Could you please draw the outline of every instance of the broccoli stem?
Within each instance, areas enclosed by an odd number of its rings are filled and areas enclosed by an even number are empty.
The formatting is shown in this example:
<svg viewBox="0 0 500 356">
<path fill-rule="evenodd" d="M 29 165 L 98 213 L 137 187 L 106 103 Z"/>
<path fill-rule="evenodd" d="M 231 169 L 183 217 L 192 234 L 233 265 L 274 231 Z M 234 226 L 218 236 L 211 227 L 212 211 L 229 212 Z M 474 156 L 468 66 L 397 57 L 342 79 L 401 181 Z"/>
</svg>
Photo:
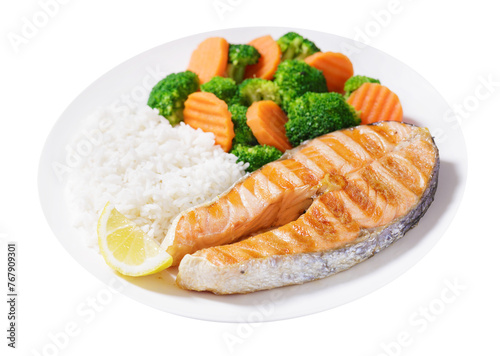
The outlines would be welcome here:
<svg viewBox="0 0 500 356">
<path fill-rule="evenodd" d="M 240 84 L 243 81 L 245 73 L 246 65 L 236 65 L 229 63 L 227 66 L 227 71 L 228 77 L 232 78 L 236 83 L 236 84 Z"/>
<path fill-rule="evenodd" d="M 295 59 L 297 48 L 301 45 L 302 41 L 300 37 L 298 37 L 291 41 L 288 47 L 284 53 L 282 53 L 282 57 L 281 61 L 283 61 L 289 59 Z"/>
<path fill-rule="evenodd" d="M 183 108 L 179 108 L 174 110 L 171 116 L 167 117 L 167 119 L 170 123 L 173 127 L 183 121 Z"/>
</svg>

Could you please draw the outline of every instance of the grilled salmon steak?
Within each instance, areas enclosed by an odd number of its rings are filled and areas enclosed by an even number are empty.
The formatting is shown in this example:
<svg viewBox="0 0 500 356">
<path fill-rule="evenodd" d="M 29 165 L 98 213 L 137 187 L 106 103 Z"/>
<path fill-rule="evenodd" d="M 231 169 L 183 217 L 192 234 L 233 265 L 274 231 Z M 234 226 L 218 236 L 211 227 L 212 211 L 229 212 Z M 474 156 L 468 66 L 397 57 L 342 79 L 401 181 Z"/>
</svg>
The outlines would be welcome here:
<svg viewBox="0 0 500 356">
<path fill-rule="evenodd" d="M 398 145 L 410 139 L 417 129 L 407 125 L 394 123 L 386 123 L 381 125 L 360 126 L 353 129 L 337 131 L 312 140 L 288 152 L 279 160 L 266 165 L 259 170 L 246 177 L 213 201 L 181 213 L 173 222 L 162 245 L 174 259 L 174 265 L 178 264 L 184 255 L 193 253 L 201 249 L 230 243 L 261 231 L 281 226 L 297 219 L 311 204 L 313 200 L 325 187 L 325 177 L 344 176 L 354 172 L 389 153 Z"/>
<path fill-rule="evenodd" d="M 305 282 L 325 277 L 347 269 L 380 251 L 401 237 L 416 224 L 432 202 L 437 185 L 439 154 L 429 131 L 424 128 L 397 122 L 381 122 L 337 131 L 312 140 L 285 154 L 281 160 L 269 164 L 247 177 L 213 202 L 181 214 L 171 233 L 168 251 L 178 259 L 187 254 L 180 263 L 177 284 L 182 288 L 223 294 L 244 293 Z"/>
</svg>

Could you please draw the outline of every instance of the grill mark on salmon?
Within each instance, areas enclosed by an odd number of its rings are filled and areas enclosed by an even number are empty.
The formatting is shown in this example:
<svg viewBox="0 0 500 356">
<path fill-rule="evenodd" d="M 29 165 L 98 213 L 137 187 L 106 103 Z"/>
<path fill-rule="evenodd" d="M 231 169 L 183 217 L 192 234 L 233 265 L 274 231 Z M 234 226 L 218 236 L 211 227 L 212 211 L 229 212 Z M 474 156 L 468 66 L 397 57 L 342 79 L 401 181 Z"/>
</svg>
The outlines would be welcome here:
<svg viewBox="0 0 500 356">
<path fill-rule="evenodd" d="M 308 169 L 318 182 L 325 174 L 321 167 L 321 162 L 319 166 L 316 162 L 322 161 L 319 159 L 314 157 L 317 153 L 316 151 L 308 146 L 306 146 L 303 151 L 297 151 L 294 155 L 294 160 L 300 163 Z"/>
<path fill-rule="evenodd" d="M 391 155 L 384 158 L 380 163 L 397 179 L 416 195 L 420 195 L 425 187 L 425 178 L 422 172 L 421 172 L 413 165 L 409 161 L 404 158 L 400 156 L 395 155 Z"/>
<path fill-rule="evenodd" d="M 359 135 L 366 136 L 375 139 L 380 139 L 380 143 L 384 144 L 389 145 L 393 147 L 406 140 L 411 134 L 412 128 L 408 125 L 403 124 L 398 126 L 396 125 L 387 126 L 383 125 L 378 125 L 366 125 L 360 126 Z M 355 132 L 347 131 L 346 134 L 352 135 L 357 133 Z"/>
<path fill-rule="evenodd" d="M 353 165 L 359 167 L 364 163 L 369 161 L 373 159 L 365 147 L 341 131 L 338 131 L 333 134 L 322 137 L 317 141 L 322 141 L 331 147 L 335 151 L 339 153 L 339 155 L 343 156 L 345 160 L 349 162 Z"/>
<path fill-rule="evenodd" d="M 323 185 L 304 214 L 295 219 L 268 231 L 254 235 L 235 243 L 205 248 L 185 257 L 179 267 L 177 282 L 182 288 L 211 291 L 215 293 L 243 293 L 287 285 L 302 283 L 337 273 L 373 255 L 399 238 L 418 221 L 430 204 L 437 185 L 437 176 L 439 165 L 439 155 L 428 130 L 404 124 L 387 122 L 342 131 L 342 135 L 331 134 L 320 138 L 321 144 L 308 143 L 306 149 L 291 155 L 308 158 L 309 154 L 325 172 L 319 185 Z M 349 161 L 351 169 L 343 175 L 337 174 L 346 164 L 339 166 L 340 148 L 337 137 L 348 137 L 359 146 L 352 151 L 365 158 L 362 165 Z M 330 156 L 327 164 L 322 164 L 318 159 L 322 154 Z M 329 155 L 325 145 L 335 152 L 338 156 Z M 384 153 L 376 152 L 374 147 L 385 147 Z M 359 147 L 366 151 L 363 155 Z"/>
<path fill-rule="evenodd" d="M 374 162 L 374 164 L 363 170 L 361 174 L 364 180 L 367 182 L 369 187 L 375 189 L 376 193 L 383 196 L 390 205 L 397 207 L 397 214 L 399 214 L 406 210 L 408 207 L 414 204 L 416 200 L 416 196 L 397 180 L 392 177 L 379 162 Z"/>
<path fill-rule="evenodd" d="M 278 161 L 273 164 L 266 165 L 262 169 L 262 174 L 268 177 L 269 181 L 273 184 L 284 190 L 287 189 L 292 189 L 297 186 L 304 182 L 286 165 L 289 163 L 294 161 L 290 160 L 285 160 L 283 161 Z"/>
<path fill-rule="evenodd" d="M 178 264 L 183 256 L 204 248 L 231 243 L 259 232 L 284 225 L 297 219 L 312 203 L 314 198 L 328 190 L 338 187 L 333 176 L 342 177 L 361 171 L 372 162 L 392 151 L 399 143 L 410 139 L 417 132 L 397 122 L 387 122 L 380 125 L 363 126 L 337 131 L 307 142 L 285 154 L 282 159 L 267 165 L 243 179 L 213 201 L 182 213 L 175 219 L 162 245 L 174 258 L 174 265 Z M 351 199 L 355 199 L 353 194 L 357 194 L 359 201 L 346 202 L 360 217 L 364 216 L 363 227 L 381 220 L 385 206 L 385 201 L 379 201 L 375 205 L 375 195 L 384 196 L 388 201 L 404 195 L 399 191 L 400 187 L 381 187 L 374 189 L 359 182 L 358 186 L 354 185 L 346 190 L 352 193 Z M 404 156 L 399 161 L 412 162 L 418 158 L 411 156 Z M 427 167 L 429 163 L 421 160 L 418 165 Z M 426 151 L 427 147 L 419 146 L 419 150 Z M 371 207 L 368 213 L 363 208 Z M 363 173 L 369 178 L 370 172 Z M 400 175 L 405 176 L 401 170 Z"/>
<path fill-rule="evenodd" d="M 345 135 L 349 137 L 356 142 L 363 146 L 372 157 L 376 158 L 380 156 L 384 152 L 394 145 L 394 144 L 387 141 L 385 137 L 375 132 L 371 129 L 366 128 L 362 130 L 354 130 L 346 131 Z"/>
<path fill-rule="evenodd" d="M 370 188 L 365 180 L 353 178 L 339 194 L 345 206 L 351 214 L 362 227 L 371 227 L 379 222 L 387 212 L 387 201 L 384 196 L 379 195 L 375 189 L 371 189 Z"/>
<path fill-rule="evenodd" d="M 334 173 L 338 172 L 339 167 L 335 162 L 334 157 L 332 157 L 325 155 L 324 145 L 323 147 L 318 141 L 314 141 L 306 148 L 305 148 L 301 154 L 307 156 L 309 160 L 313 162 L 314 166 L 318 168 L 317 172 L 321 178 L 327 173 Z"/>
<path fill-rule="evenodd" d="M 344 174 L 354 169 L 350 162 L 343 157 L 328 145 L 321 140 L 314 141 L 317 152 L 320 152 L 323 162 L 330 164 L 327 170 L 330 174 Z"/>
<path fill-rule="evenodd" d="M 421 142 L 416 142 L 413 150 L 407 150 L 394 152 L 395 155 L 399 155 L 407 159 L 421 171 L 424 176 L 428 176 L 433 169 L 434 163 L 431 158 L 434 147 L 428 142 L 423 141 Z"/>
</svg>

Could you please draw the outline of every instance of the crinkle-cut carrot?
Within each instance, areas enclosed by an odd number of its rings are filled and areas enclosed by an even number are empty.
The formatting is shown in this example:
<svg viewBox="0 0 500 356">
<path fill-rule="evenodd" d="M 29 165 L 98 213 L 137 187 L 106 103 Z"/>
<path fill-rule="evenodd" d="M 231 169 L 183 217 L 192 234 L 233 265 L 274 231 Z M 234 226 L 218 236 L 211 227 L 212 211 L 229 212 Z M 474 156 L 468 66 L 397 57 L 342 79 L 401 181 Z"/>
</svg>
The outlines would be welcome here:
<svg viewBox="0 0 500 356">
<path fill-rule="evenodd" d="M 283 152 L 293 147 L 288 140 L 285 129 L 285 124 L 288 120 L 288 118 L 282 109 L 274 101 L 268 100 L 264 100 L 262 101 L 255 102 L 247 109 L 247 124 L 251 129 L 259 144 L 273 146 Z"/>
<path fill-rule="evenodd" d="M 342 53 L 326 52 L 318 52 L 310 56 L 306 57 L 304 61 L 308 64 L 322 71 L 327 83 L 328 90 L 331 91 L 343 94 L 345 82 L 354 74 L 353 66 L 349 58 Z"/>
<path fill-rule="evenodd" d="M 198 45 L 198 46 L 193 52 L 187 69 L 197 74 L 200 80 L 200 84 L 207 82 L 214 76 L 224 76 L 227 66 L 229 45 L 226 39 L 219 37 L 212 37 L 206 39 Z"/>
<path fill-rule="evenodd" d="M 356 110 L 360 112 L 361 124 L 368 124 L 380 121 L 402 121 L 403 113 L 402 107 L 398 96 L 385 86 L 375 83 L 365 83 L 349 96 L 348 101 Z"/>
<path fill-rule="evenodd" d="M 267 35 L 254 39 L 247 44 L 254 46 L 261 55 L 257 64 L 247 66 L 245 74 L 245 78 L 261 78 L 271 80 L 280 62 L 281 55 L 281 51 L 279 46 L 276 42 L 270 35 Z"/>
<path fill-rule="evenodd" d="M 196 92 L 189 95 L 185 103 L 185 107 L 183 113 L 185 123 L 196 129 L 199 128 L 204 131 L 214 133 L 215 137 L 215 143 L 221 146 L 225 152 L 229 152 L 232 146 L 232 141 L 235 135 L 233 123 L 231 119 L 231 113 L 229 112 L 227 104 L 212 93 L 206 92 Z"/>
</svg>

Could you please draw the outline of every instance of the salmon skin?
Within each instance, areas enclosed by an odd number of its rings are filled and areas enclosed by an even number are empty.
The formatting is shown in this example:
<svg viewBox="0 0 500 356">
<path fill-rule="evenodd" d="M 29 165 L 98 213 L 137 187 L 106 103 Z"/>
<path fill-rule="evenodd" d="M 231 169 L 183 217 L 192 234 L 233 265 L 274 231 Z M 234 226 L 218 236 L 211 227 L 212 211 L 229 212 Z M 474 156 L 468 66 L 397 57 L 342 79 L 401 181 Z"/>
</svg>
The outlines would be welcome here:
<svg viewBox="0 0 500 356">
<path fill-rule="evenodd" d="M 395 123 L 386 123 L 379 125 L 365 125 L 350 129 L 337 131 L 312 140 L 286 152 L 280 160 L 268 164 L 237 182 L 233 187 L 210 202 L 181 213 L 173 222 L 161 246 L 174 258 L 173 264 L 177 265 L 184 256 L 204 248 L 232 243 L 242 238 L 295 221 L 311 204 L 313 200 L 325 187 L 325 177 L 344 176 L 361 168 L 378 159 L 394 149 L 399 144 L 409 139 L 416 132 L 411 126 Z"/>
<path fill-rule="evenodd" d="M 345 270 L 384 249 L 400 238 L 420 220 L 432 202 L 437 187 L 439 166 L 439 154 L 431 135 L 427 129 L 398 122 L 381 122 L 338 131 L 312 140 L 284 157 L 303 164 L 312 176 L 308 197 L 310 203 L 305 212 L 294 219 L 260 233 L 250 235 L 233 243 L 205 248 L 184 257 L 180 264 L 176 282 L 181 288 L 223 294 L 245 293 L 289 285 L 299 284 L 329 276 Z M 267 221 L 268 226 L 276 225 Z"/>
</svg>

